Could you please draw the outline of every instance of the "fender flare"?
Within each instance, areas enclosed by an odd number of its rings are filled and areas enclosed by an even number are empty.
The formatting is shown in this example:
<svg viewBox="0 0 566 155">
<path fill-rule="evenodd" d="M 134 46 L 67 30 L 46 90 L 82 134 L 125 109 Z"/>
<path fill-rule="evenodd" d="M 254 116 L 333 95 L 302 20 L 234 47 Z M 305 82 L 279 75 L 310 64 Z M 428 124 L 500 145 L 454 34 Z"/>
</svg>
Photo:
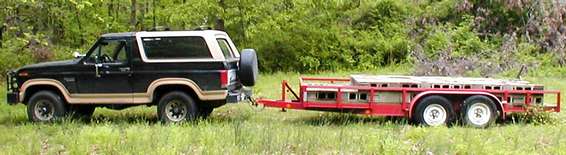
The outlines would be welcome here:
<svg viewBox="0 0 566 155">
<path fill-rule="evenodd" d="M 484 95 L 494 100 L 501 110 L 501 117 L 505 117 L 505 110 L 501 101 L 494 95 L 490 93 L 484 92 L 477 92 L 472 91 L 468 92 L 454 91 L 427 91 L 418 94 L 412 99 L 409 105 L 409 112 L 408 114 L 409 118 L 412 118 L 413 109 L 417 103 L 422 97 L 430 95 Z"/>
<path fill-rule="evenodd" d="M 24 82 L 20 88 L 19 93 L 20 102 L 22 102 L 24 99 L 26 94 L 25 94 L 28 88 L 37 85 L 47 85 L 52 86 L 57 88 L 63 96 L 63 98 L 67 101 L 71 98 L 70 95 L 70 94 L 64 85 L 59 81 L 54 79 L 40 78 L 38 79 L 31 79 Z"/>
</svg>

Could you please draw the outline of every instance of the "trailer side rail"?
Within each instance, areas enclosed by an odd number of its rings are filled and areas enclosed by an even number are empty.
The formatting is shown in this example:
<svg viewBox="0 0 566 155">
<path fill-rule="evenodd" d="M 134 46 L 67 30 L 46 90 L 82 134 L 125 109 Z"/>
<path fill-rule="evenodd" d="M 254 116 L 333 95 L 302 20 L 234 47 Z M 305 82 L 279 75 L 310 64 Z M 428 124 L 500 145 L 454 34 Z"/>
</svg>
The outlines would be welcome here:
<svg viewBox="0 0 566 155">
<path fill-rule="evenodd" d="M 300 82 L 299 93 L 294 92 L 286 81 L 282 81 L 282 96 L 281 100 L 258 99 L 258 102 L 269 107 L 275 107 L 291 109 L 303 109 L 322 110 L 335 111 L 348 110 L 349 112 L 383 116 L 409 116 L 413 105 L 419 98 L 412 98 L 423 92 L 443 92 L 449 94 L 463 95 L 478 94 L 492 94 L 492 96 L 497 96 L 497 104 L 501 105 L 503 112 L 502 114 L 504 118 L 505 113 L 518 112 L 526 112 L 533 103 L 532 95 L 556 95 L 556 101 L 554 105 L 547 104 L 543 102 L 541 105 L 545 111 L 549 111 L 560 112 L 560 91 L 556 90 L 499 90 L 452 88 L 420 88 L 398 87 L 377 87 L 363 86 L 341 85 L 315 85 L 307 82 L 322 82 L 334 84 L 338 82 L 349 82 L 352 80 L 345 78 L 323 78 L 301 77 Z M 336 95 L 335 99 L 327 102 L 315 101 L 310 101 L 306 99 L 307 89 L 315 89 L 330 89 L 335 90 Z M 356 102 L 356 103 L 346 101 L 343 97 L 344 93 L 352 90 L 357 91 L 368 91 L 367 103 Z M 390 103 L 382 102 L 376 102 L 376 94 L 395 92 L 400 93 L 401 97 L 401 102 L 394 102 Z M 525 95 L 523 106 L 517 106 L 510 103 L 509 100 L 512 95 Z M 297 100 L 286 100 L 286 92 L 291 92 Z"/>
</svg>

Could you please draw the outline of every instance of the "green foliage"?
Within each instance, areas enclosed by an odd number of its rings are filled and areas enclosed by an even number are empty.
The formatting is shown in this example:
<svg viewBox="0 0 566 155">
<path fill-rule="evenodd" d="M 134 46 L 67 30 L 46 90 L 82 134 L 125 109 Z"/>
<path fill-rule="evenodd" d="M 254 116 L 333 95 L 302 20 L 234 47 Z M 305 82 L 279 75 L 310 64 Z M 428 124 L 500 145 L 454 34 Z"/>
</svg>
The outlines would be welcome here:
<svg viewBox="0 0 566 155">
<path fill-rule="evenodd" d="M 36 60 L 42 59 L 45 57 L 51 57 L 48 52 L 44 52 L 37 50 L 31 50 L 33 49 L 37 49 L 43 46 L 47 46 L 47 42 L 45 40 L 41 40 L 42 35 L 32 35 L 28 33 L 24 33 L 23 37 L 14 39 L 8 40 L 4 43 L 11 45 L 5 48 L 0 48 L 0 60 L 2 60 L 2 65 L 0 65 L 0 72 L 5 73 L 10 70 L 26 64 L 31 63 L 37 62 Z"/>
<path fill-rule="evenodd" d="M 456 26 L 449 23 L 444 25 L 428 27 L 427 28 L 422 39 L 425 43 L 424 42 L 424 47 L 427 55 L 431 58 L 436 58 L 439 56 L 439 52 L 449 50 L 451 51 L 452 56 L 459 57 L 465 57 L 480 56 L 480 55 L 495 51 L 494 46 L 486 41 L 482 41 L 478 35 L 474 32 L 472 28 L 473 24 L 472 17 L 468 16 L 464 16 L 464 20 Z"/>
<path fill-rule="evenodd" d="M 419 10 L 411 10 L 414 11 L 422 11 L 418 14 L 422 14 L 422 17 L 433 19 L 441 19 L 446 20 L 456 15 L 455 12 L 457 11 L 456 8 L 457 4 L 461 2 L 458 0 L 439 0 L 437 1 L 431 1 L 423 3 L 422 3 L 418 6 L 423 9 Z"/>
<path fill-rule="evenodd" d="M 403 24 L 408 16 L 409 18 L 408 6 L 401 3 L 401 1 L 387 0 L 376 1 L 376 4 L 369 10 L 364 10 L 361 17 L 354 21 L 354 26 L 358 29 L 365 30 L 369 29 L 376 30 L 383 33 L 390 32 L 394 33 L 400 29 L 397 27 L 404 27 Z M 393 35 L 391 34 L 384 34 L 387 35 Z"/>
<path fill-rule="evenodd" d="M 15 39 L 14 40 L 10 40 L 4 43 L 10 44 L 11 46 L 7 48 L 1 48 L 0 51 L 0 60 L 2 60 L 2 64 L 0 67 L 0 71 L 5 74 L 8 70 L 13 69 L 26 64 L 27 63 L 29 63 L 33 62 L 32 55 L 32 54 L 29 50 L 25 50 L 25 48 L 26 42 L 21 40 Z M 18 51 L 19 52 L 14 52 L 14 51 Z"/>
<path fill-rule="evenodd" d="M 545 124 L 549 124 L 554 125 L 558 123 L 559 123 L 559 121 L 556 116 L 556 114 L 545 112 L 542 109 L 538 108 L 531 108 L 528 113 L 518 113 L 512 114 L 509 118 L 511 122 L 516 123 L 529 123 L 538 125 Z"/>
<path fill-rule="evenodd" d="M 549 66 L 557 66 L 564 57 L 563 51 L 552 36 L 561 23 L 543 23 L 547 21 L 556 21 L 561 18 L 545 19 L 552 15 L 560 15 L 560 13 L 545 13 L 553 4 L 545 2 L 525 1 L 438 0 L 428 1 L 394 0 L 361 0 L 345 1 L 341 0 L 319 1 L 297 0 L 98 0 L 72 0 L 68 1 L 52 0 L 43 1 L 25 0 L 7 0 L 0 4 L 0 18 L 2 25 L 1 50 L 4 56 L 17 55 L 22 51 L 37 51 L 37 47 L 27 47 L 20 51 L 23 42 L 38 41 L 48 43 L 40 48 L 51 53 L 49 58 L 33 56 L 14 62 L 6 61 L 6 67 L 15 67 L 35 62 L 66 58 L 76 49 L 84 52 L 102 33 L 148 30 L 158 26 L 168 27 L 174 30 L 184 30 L 204 26 L 224 28 L 240 48 L 255 48 L 259 53 L 261 70 L 268 72 L 287 71 L 313 72 L 329 70 L 372 69 L 393 64 L 408 63 L 420 63 L 419 58 L 414 58 L 414 53 L 421 51 L 430 60 L 438 59 L 443 52 L 454 58 L 476 58 L 498 64 L 511 60 L 522 63 Z M 510 45 L 503 44 L 511 37 L 516 41 Z M 12 38 L 21 40 L 15 42 Z"/>
</svg>

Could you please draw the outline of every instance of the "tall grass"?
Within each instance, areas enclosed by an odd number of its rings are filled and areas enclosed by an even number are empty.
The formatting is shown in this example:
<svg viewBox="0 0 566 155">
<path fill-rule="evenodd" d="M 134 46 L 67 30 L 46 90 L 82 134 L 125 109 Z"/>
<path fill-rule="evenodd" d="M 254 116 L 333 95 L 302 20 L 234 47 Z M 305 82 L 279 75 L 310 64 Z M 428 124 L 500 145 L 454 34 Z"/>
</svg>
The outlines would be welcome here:
<svg viewBox="0 0 566 155">
<path fill-rule="evenodd" d="M 278 109 L 253 107 L 244 103 L 227 105 L 215 110 L 209 119 L 184 124 L 164 125 L 157 122 L 155 107 L 137 107 L 119 111 L 98 108 L 91 121 L 66 120 L 56 123 L 31 123 L 27 121 L 24 105 L 10 106 L 2 102 L 0 108 L 0 154 L 174 154 L 352 154 L 421 154 L 425 153 L 444 154 L 565 154 L 566 142 L 566 125 L 564 121 L 566 114 L 551 114 L 553 118 L 558 119 L 557 123 L 545 123 L 539 124 L 520 121 L 503 123 L 487 129 L 477 129 L 459 126 L 447 127 L 424 127 L 409 125 L 406 121 L 356 115 L 294 110 L 283 112 Z M 295 87 L 299 73 L 276 73 L 268 75 L 261 75 L 259 83 L 255 90 L 258 96 L 273 98 L 278 97 L 281 80 L 289 80 Z M 555 89 L 565 90 L 566 86 L 565 78 L 557 76 L 527 77 Z M 393 68 L 370 72 L 384 74 L 404 74 L 407 70 Z M 350 72 L 312 74 L 307 76 L 347 76 Z M 5 102 L 5 95 L 0 98 Z M 0 93 L 4 94 L 4 88 Z"/>
</svg>

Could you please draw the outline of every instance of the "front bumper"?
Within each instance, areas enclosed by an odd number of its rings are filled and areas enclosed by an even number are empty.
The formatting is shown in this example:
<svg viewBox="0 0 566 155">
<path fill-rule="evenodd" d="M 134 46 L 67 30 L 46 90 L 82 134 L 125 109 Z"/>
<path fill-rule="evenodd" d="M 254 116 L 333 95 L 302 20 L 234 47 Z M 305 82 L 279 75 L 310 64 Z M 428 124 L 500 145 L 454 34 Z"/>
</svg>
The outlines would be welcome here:
<svg viewBox="0 0 566 155">
<path fill-rule="evenodd" d="M 10 104 L 16 104 L 20 102 L 19 98 L 19 94 L 17 82 L 15 78 L 15 71 L 11 71 L 7 73 L 6 80 L 6 87 L 7 91 L 6 95 L 7 103 Z"/>
<path fill-rule="evenodd" d="M 11 104 L 15 104 L 19 103 L 19 93 L 17 92 L 7 92 L 7 103 L 13 105 Z"/>
</svg>

